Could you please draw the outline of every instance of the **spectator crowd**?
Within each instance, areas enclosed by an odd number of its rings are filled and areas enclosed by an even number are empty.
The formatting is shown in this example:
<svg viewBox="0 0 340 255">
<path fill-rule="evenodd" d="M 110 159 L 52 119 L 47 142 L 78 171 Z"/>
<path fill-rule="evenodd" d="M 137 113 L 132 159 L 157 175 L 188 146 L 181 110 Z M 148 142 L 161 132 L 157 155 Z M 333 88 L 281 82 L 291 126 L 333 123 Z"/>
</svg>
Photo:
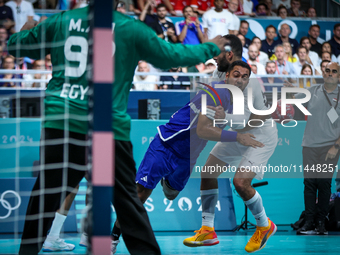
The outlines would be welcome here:
<svg viewBox="0 0 340 255">
<path fill-rule="evenodd" d="M 240 20 L 239 16 L 246 15 L 252 17 L 276 17 L 284 19 L 288 17 L 304 17 L 315 18 L 317 14 L 315 8 L 311 7 L 306 10 L 301 10 L 301 0 L 170 0 L 122 0 L 117 3 L 117 11 L 126 14 L 135 14 L 138 19 L 154 30 L 158 37 L 170 43 L 181 43 L 185 45 L 194 45 L 202 43 L 213 38 L 217 35 L 236 34 L 240 39 L 243 46 L 243 58 L 250 66 L 254 77 L 268 74 L 289 75 L 322 75 L 322 66 L 330 61 L 339 62 L 340 54 L 340 23 L 335 25 L 333 31 L 333 37 L 327 42 L 320 43 L 320 26 L 316 24 L 311 25 L 307 34 L 298 41 L 289 37 L 291 30 L 289 23 L 282 22 L 278 30 L 275 26 L 270 25 L 265 28 L 265 37 L 262 41 L 258 36 L 248 38 L 249 23 L 245 20 Z M 8 55 L 6 42 L 10 35 L 18 31 L 29 20 L 38 22 L 45 18 L 35 15 L 34 9 L 43 8 L 56 8 L 61 1 L 19 0 L 0 0 L 0 61 L 1 69 L 24 70 L 30 69 L 39 70 L 51 70 L 50 55 L 44 59 L 34 60 L 29 58 L 15 59 Z M 212 59 L 204 63 L 191 67 L 184 67 L 167 70 L 157 70 L 142 60 L 135 69 L 139 73 L 135 75 L 132 89 L 139 90 L 174 89 L 190 89 L 190 80 L 188 76 L 178 75 L 178 73 L 193 72 L 211 74 L 216 68 L 216 62 Z M 51 75 L 0 73 L 0 79 L 5 79 L 0 86 L 5 87 L 19 86 L 24 87 L 45 87 L 46 83 L 41 80 L 49 79 Z M 264 84 L 263 88 L 270 91 L 272 82 L 282 84 L 285 80 L 278 78 L 264 78 L 259 80 Z M 68 8 L 80 8 L 87 5 L 87 0 L 71 0 Z M 141 75 L 140 72 L 151 72 L 156 74 L 160 71 L 165 72 L 170 72 L 171 76 L 149 75 Z M 168 15 L 184 17 L 174 24 Z M 40 80 L 35 83 L 32 79 Z M 302 86 L 297 79 L 295 82 Z M 310 86 L 311 82 L 304 84 Z M 15 79 L 12 83 L 10 79 Z M 22 79 L 21 83 L 18 79 Z"/>
</svg>

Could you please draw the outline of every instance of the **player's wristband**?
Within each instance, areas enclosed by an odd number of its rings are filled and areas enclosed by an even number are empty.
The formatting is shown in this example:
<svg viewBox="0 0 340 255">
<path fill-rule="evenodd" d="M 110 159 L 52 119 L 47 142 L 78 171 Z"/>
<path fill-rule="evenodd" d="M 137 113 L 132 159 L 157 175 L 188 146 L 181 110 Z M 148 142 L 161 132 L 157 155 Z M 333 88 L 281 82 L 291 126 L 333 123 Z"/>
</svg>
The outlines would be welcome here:
<svg viewBox="0 0 340 255">
<path fill-rule="evenodd" d="M 221 142 L 236 142 L 237 140 L 237 132 L 233 131 L 230 131 L 222 130 L 221 135 Z"/>
</svg>

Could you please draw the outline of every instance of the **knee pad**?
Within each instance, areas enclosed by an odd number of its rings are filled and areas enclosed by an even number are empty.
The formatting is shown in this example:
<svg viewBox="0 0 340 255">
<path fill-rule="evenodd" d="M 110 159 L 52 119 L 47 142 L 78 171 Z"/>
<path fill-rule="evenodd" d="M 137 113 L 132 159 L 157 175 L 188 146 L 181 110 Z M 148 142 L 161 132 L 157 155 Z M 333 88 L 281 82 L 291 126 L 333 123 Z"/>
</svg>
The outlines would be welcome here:
<svg viewBox="0 0 340 255">
<path fill-rule="evenodd" d="M 177 197 L 180 192 L 181 191 L 178 191 L 172 188 L 168 182 L 168 181 L 163 178 L 161 180 L 161 184 L 163 188 L 162 187 L 163 191 L 163 192 L 165 196 L 168 200 L 173 200 Z"/>
</svg>

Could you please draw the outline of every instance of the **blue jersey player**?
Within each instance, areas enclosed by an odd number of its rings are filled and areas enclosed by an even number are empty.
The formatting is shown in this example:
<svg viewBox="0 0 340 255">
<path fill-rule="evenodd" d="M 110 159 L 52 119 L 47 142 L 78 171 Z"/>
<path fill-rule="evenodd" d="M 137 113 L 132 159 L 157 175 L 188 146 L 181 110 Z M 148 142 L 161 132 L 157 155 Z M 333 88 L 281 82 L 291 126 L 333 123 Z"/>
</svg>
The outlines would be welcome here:
<svg viewBox="0 0 340 255">
<path fill-rule="evenodd" d="M 232 113 L 232 102 L 231 95 L 228 89 L 223 88 L 208 88 L 199 92 L 192 100 L 179 110 L 173 114 L 168 123 L 158 127 L 158 132 L 154 139 L 151 143 L 139 167 L 136 178 L 138 194 L 140 199 L 145 202 L 155 188 L 159 181 L 161 181 L 165 196 L 170 200 L 175 199 L 179 193 L 185 186 L 190 176 L 191 171 L 194 166 L 199 155 L 206 145 L 208 140 L 226 142 L 238 142 L 246 146 L 261 147 L 264 145 L 255 140 L 253 135 L 247 133 L 243 134 L 232 131 L 228 131 L 213 126 L 213 121 L 206 116 L 201 114 L 201 98 L 203 94 L 207 95 L 207 105 L 215 106 L 214 99 L 208 93 L 213 94 L 215 99 L 219 95 L 219 101 L 222 107 Z M 248 84 L 251 71 L 249 65 L 241 61 L 235 61 L 230 67 L 230 72 L 226 75 L 230 84 L 244 87 Z"/>
</svg>

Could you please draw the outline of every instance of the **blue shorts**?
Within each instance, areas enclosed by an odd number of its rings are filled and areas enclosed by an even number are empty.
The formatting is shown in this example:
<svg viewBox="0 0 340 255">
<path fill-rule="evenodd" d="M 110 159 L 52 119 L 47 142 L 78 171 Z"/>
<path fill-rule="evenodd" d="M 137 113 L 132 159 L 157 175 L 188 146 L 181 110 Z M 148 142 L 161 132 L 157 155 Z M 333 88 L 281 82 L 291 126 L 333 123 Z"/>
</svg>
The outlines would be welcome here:
<svg viewBox="0 0 340 255">
<path fill-rule="evenodd" d="M 148 189 L 154 189 L 160 180 L 164 177 L 169 183 L 172 188 L 181 191 L 185 186 L 190 176 L 191 170 L 196 162 L 196 160 L 190 164 L 190 158 L 182 158 L 175 154 L 172 149 L 161 140 L 158 134 L 157 134 L 154 139 L 151 143 L 139 167 L 136 177 L 136 182 L 142 185 Z"/>
</svg>

